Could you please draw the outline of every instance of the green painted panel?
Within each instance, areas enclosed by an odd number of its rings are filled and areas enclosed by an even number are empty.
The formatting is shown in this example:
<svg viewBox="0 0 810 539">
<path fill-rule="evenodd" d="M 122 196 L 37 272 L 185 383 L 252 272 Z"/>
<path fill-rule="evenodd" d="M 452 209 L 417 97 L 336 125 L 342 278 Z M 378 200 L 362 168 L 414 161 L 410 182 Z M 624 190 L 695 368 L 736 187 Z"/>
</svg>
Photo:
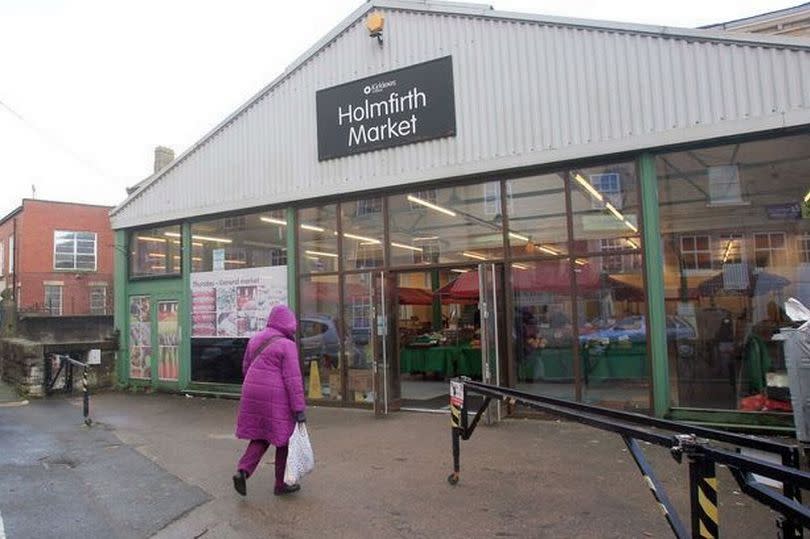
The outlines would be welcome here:
<svg viewBox="0 0 810 539">
<path fill-rule="evenodd" d="M 669 364 L 666 337 L 666 317 L 664 297 L 663 260 L 660 238 L 660 227 L 657 182 L 654 157 L 650 154 L 642 154 L 638 159 L 643 215 L 643 245 L 645 260 L 647 291 L 647 304 L 650 329 L 649 351 L 651 360 L 653 391 L 653 409 L 656 417 L 663 417 L 670 408 Z"/>
<path fill-rule="evenodd" d="M 293 311 L 297 311 L 297 295 L 298 291 L 297 270 L 297 261 L 296 228 L 296 211 L 292 208 L 286 209 L 286 217 L 287 225 L 286 229 L 287 237 L 287 264 L 288 286 L 288 305 Z"/>
</svg>

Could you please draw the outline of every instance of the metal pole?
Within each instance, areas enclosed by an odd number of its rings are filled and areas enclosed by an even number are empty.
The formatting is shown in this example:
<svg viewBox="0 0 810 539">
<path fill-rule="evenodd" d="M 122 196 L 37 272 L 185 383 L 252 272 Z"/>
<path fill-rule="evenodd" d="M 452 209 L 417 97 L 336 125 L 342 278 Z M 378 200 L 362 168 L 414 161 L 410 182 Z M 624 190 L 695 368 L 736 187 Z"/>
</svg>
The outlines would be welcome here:
<svg viewBox="0 0 810 539">
<path fill-rule="evenodd" d="M 692 537 L 699 538 L 715 539 L 719 537 L 719 530 L 717 496 L 717 481 L 714 462 L 699 455 L 689 456 L 690 495 Z"/>
<path fill-rule="evenodd" d="M 777 524 L 781 531 L 781 536 L 787 539 L 803 538 L 803 527 L 793 519 L 787 516 L 782 516 L 777 520 Z M 782 464 L 785 466 L 800 469 L 800 458 L 798 448 L 794 448 L 782 454 Z M 801 489 L 797 487 L 788 481 L 783 481 L 783 494 L 787 497 L 801 503 Z"/>
<path fill-rule="evenodd" d="M 92 421 L 89 416 L 89 399 L 88 376 L 88 368 L 86 364 L 83 369 L 82 387 L 83 389 L 83 411 L 84 421 L 87 426 L 91 425 Z"/>
<path fill-rule="evenodd" d="M 462 382 L 453 380 L 450 384 L 451 433 L 452 443 L 453 465 L 453 471 L 447 479 L 451 485 L 457 484 L 459 480 L 460 464 L 460 441 L 462 430 L 466 429 L 466 410 L 464 390 L 464 386 Z"/>
</svg>

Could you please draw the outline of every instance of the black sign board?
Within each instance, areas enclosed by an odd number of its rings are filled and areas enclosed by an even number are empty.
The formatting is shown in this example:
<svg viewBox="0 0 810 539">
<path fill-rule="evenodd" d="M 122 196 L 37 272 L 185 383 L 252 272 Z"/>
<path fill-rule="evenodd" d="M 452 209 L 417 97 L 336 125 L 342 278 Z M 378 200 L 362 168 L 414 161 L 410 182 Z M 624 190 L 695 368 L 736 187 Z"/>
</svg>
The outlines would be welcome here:
<svg viewBox="0 0 810 539">
<path fill-rule="evenodd" d="M 456 135 L 452 58 L 448 56 L 434 60 L 321 90 L 316 93 L 318 150 L 319 161 L 432 139 Z"/>
</svg>

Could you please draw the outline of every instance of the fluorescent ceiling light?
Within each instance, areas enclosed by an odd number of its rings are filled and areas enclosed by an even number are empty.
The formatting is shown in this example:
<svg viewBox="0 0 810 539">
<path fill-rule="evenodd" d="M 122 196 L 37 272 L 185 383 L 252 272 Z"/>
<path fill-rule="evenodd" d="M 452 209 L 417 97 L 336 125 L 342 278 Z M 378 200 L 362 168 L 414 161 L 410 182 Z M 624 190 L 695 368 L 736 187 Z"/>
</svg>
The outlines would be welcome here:
<svg viewBox="0 0 810 539">
<path fill-rule="evenodd" d="M 148 253 L 149 258 L 150 257 L 165 258 L 166 256 L 165 254 L 159 253 Z"/>
<path fill-rule="evenodd" d="M 318 251 L 306 250 L 305 253 L 310 255 L 317 256 L 322 256 L 334 258 L 336 258 L 339 256 L 335 253 L 322 252 Z"/>
<path fill-rule="evenodd" d="M 627 238 L 625 238 L 626 243 L 633 249 L 637 249 L 640 247 L 639 246 L 634 240 Z"/>
<path fill-rule="evenodd" d="M 136 236 L 137 240 L 142 241 L 160 242 L 165 243 L 167 240 L 163 238 L 160 238 L 148 236 Z"/>
<path fill-rule="evenodd" d="M 591 195 L 592 197 L 601 202 L 603 201 L 603 197 L 601 193 L 594 188 L 592 184 L 579 174 L 576 174 L 574 177 L 576 181 L 582 185 Z"/>
<path fill-rule="evenodd" d="M 451 272 L 460 273 L 466 273 L 470 270 L 464 269 L 450 269 Z"/>
<path fill-rule="evenodd" d="M 150 269 L 157 270 L 166 270 L 166 266 L 164 265 L 154 265 L 150 267 L 152 268 Z"/>
<path fill-rule="evenodd" d="M 729 240 L 724 251 L 723 258 L 723 263 L 724 265 L 727 261 L 729 256 L 735 239 L 729 239 Z"/>
<path fill-rule="evenodd" d="M 438 212 L 443 213 L 452 217 L 456 217 L 456 213 L 448 209 L 431 203 L 422 199 L 416 197 L 412 195 L 408 195 L 407 198 L 408 201 L 419 204 Z"/>
<path fill-rule="evenodd" d="M 517 263 L 513 263 L 512 266 L 514 268 L 522 270 L 528 270 L 529 268 L 529 267 L 523 264 Z"/>
<path fill-rule="evenodd" d="M 810 191 L 808 191 L 808 192 L 804 197 L 804 201 L 806 204 L 809 200 L 810 202 Z"/>
<path fill-rule="evenodd" d="M 260 216 L 260 220 L 267 223 L 275 224 L 281 226 L 286 226 L 287 224 L 288 223 L 284 220 L 270 217 Z"/>
<path fill-rule="evenodd" d="M 229 264 L 242 265 L 246 265 L 247 263 L 246 261 L 240 260 L 230 260 L 226 259 L 225 261 L 224 259 L 224 263 Z"/>
<path fill-rule="evenodd" d="M 524 241 L 528 243 L 530 240 L 529 238 L 523 235 L 513 232 L 509 232 L 509 237 L 519 240 Z"/>
<path fill-rule="evenodd" d="M 540 245 L 542 246 L 538 246 L 538 249 L 543 252 L 552 255 L 559 255 L 560 253 L 554 249 L 551 248 L 546 246 Z"/>
<path fill-rule="evenodd" d="M 320 232 L 324 232 L 325 230 L 324 228 L 312 225 L 301 223 L 300 228 L 311 231 Z"/>
<path fill-rule="evenodd" d="M 440 236 L 429 236 L 425 237 L 417 237 L 413 238 L 413 241 L 416 242 L 429 241 L 438 240 Z"/>
<path fill-rule="evenodd" d="M 632 230 L 637 233 L 638 233 L 638 228 L 628 220 L 626 219 L 625 218 L 624 223 L 625 225 Z"/>
<path fill-rule="evenodd" d="M 487 257 L 483 255 L 477 253 L 465 251 L 466 252 L 462 252 L 462 256 L 479 260 L 487 260 Z"/>
<path fill-rule="evenodd" d="M 345 237 L 361 241 L 366 242 L 370 244 L 379 244 L 382 242 L 376 239 L 357 235 L 349 233 L 343 233 L 344 237 Z"/>
<path fill-rule="evenodd" d="M 391 241 L 390 245 L 398 248 L 410 250 L 418 252 L 423 252 L 423 248 L 392 242 Z"/>
<path fill-rule="evenodd" d="M 606 209 L 607 209 L 620 221 L 625 221 L 623 214 L 616 209 L 610 202 L 606 202 L 605 205 Z"/>
<path fill-rule="evenodd" d="M 219 243 L 224 243 L 228 244 L 232 243 L 232 239 L 198 235 L 192 235 L 192 239 L 195 239 L 201 241 L 207 241 Z M 181 237 L 180 233 L 170 232 L 165 232 L 164 235 L 168 237 L 177 238 Z"/>
<path fill-rule="evenodd" d="M 588 261 L 584 259 L 575 259 L 575 261 L 574 261 L 576 265 L 583 266 L 588 264 Z"/>
</svg>

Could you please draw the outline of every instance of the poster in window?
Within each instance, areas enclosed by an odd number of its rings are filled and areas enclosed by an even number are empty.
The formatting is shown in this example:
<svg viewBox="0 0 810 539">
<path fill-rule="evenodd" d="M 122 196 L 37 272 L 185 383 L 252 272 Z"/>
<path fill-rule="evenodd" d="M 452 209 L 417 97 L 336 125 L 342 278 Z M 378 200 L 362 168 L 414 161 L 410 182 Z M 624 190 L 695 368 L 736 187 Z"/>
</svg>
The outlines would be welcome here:
<svg viewBox="0 0 810 539">
<path fill-rule="evenodd" d="M 179 342 L 178 301 L 163 301 L 158 303 L 158 346 L 159 350 L 158 359 L 158 376 L 159 380 L 177 381 L 179 373 Z"/>
<path fill-rule="evenodd" d="M 152 357 L 151 336 L 151 304 L 149 296 L 131 296 L 129 310 L 129 347 L 130 377 L 136 379 L 151 379 L 151 361 Z"/>
<path fill-rule="evenodd" d="M 215 337 L 239 337 L 248 338 L 265 328 L 269 313 L 273 306 L 287 303 L 287 266 L 282 266 L 265 267 L 194 273 L 191 277 L 192 309 L 192 338 Z"/>
</svg>

